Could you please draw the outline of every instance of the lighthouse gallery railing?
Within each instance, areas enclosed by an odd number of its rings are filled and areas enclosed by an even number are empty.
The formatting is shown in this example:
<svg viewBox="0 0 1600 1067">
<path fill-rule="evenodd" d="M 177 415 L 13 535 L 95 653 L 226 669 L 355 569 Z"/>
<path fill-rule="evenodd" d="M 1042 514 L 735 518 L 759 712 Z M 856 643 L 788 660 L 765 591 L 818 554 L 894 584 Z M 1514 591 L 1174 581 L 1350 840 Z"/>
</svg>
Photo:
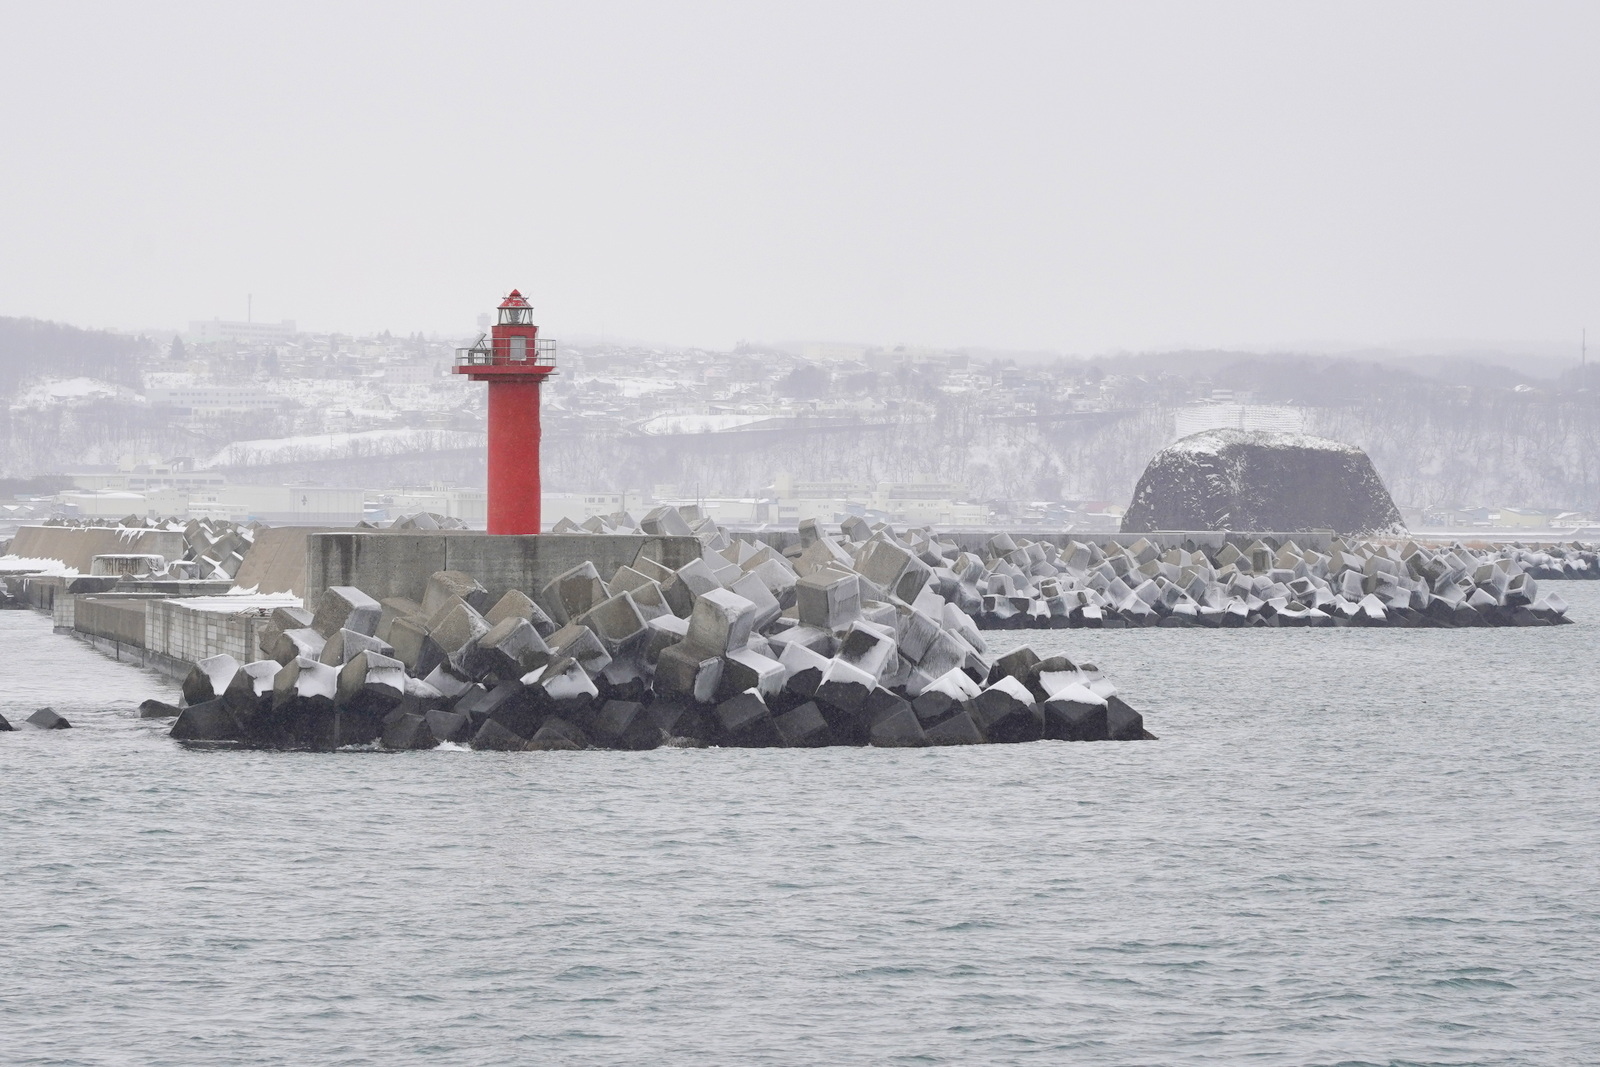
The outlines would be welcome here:
<svg viewBox="0 0 1600 1067">
<path fill-rule="evenodd" d="M 525 345 L 517 346 L 512 343 L 523 338 L 491 338 L 483 335 L 473 346 L 456 349 L 456 366 L 555 366 L 557 343 L 556 339 L 536 338 L 531 353 Z"/>
</svg>

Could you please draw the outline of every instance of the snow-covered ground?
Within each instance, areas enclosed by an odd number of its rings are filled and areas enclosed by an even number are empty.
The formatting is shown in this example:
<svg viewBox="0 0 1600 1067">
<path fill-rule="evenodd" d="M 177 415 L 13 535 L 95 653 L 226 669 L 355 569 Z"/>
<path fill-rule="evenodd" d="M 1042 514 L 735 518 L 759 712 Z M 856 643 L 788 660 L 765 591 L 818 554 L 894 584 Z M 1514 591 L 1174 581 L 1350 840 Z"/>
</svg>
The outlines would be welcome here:
<svg viewBox="0 0 1600 1067">
<path fill-rule="evenodd" d="M 571 379 L 574 389 L 578 391 L 597 385 L 605 386 L 609 392 L 623 397 L 636 398 L 661 393 L 670 393 L 680 389 L 686 384 L 679 380 L 667 378 L 620 377 L 614 378 L 589 375 L 576 377 Z"/>
<path fill-rule="evenodd" d="M 109 399 L 139 403 L 143 398 L 132 390 L 101 380 L 84 377 L 68 378 L 46 378 L 32 382 L 15 396 L 10 406 L 13 411 L 44 410 L 54 406 L 90 400 Z"/>
<path fill-rule="evenodd" d="M 768 418 L 766 414 L 745 413 L 713 415 L 701 414 L 663 415 L 645 421 L 638 426 L 642 433 L 654 435 L 677 434 L 699 434 L 726 431 L 760 422 Z"/>
<path fill-rule="evenodd" d="M 310 461 L 325 459 L 393 455 L 423 451 L 483 447 L 485 434 L 467 431 L 394 428 L 363 431 L 298 436 L 233 442 L 197 466 L 202 468 Z"/>
</svg>

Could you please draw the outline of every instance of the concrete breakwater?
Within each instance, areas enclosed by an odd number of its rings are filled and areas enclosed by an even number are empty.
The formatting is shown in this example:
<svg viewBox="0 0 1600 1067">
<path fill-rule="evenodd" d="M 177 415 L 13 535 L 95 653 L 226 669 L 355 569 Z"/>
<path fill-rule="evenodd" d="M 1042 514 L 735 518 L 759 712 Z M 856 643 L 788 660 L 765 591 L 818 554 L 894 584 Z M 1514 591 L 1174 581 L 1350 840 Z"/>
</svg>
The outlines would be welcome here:
<svg viewBox="0 0 1600 1067">
<path fill-rule="evenodd" d="M 1600 578 L 1594 551 L 1575 547 L 1534 550 L 1516 547 L 1473 550 L 1460 545 L 1432 549 L 1414 542 L 1389 543 L 1334 540 L 1327 553 L 1301 547 L 1292 539 L 1257 539 L 1246 545 L 1172 547 L 1163 551 L 1145 539 L 1125 545 L 1070 542 L 1063 548 L 999 536 L 991 542 L 987 560 L 959 560 L 957 602 L 985 628 L 1159 626 L 1239 627 L 1254 626 L 1361 626 L 1442 627 L 1562 624 L 1568 622 L 1564 598 L 1538 589 L 1540 578 Z"/>
<path fill-rule="evenodd" d="M 1321 548 L 1300 546 L 1291 535 L 1166 535 L 1167 548 L 1157 543 L 1161 534 L 1088 543 L 1068 538 L 1029 541 L 1000 532 L 969 548 L 927 529 L 898 530 L 852 517 L 844 522 L 837 540 L 809 521 L 783 549 L 801 573 L 824 566 L 855 572 L 871 588 L 936 611 L 934 600 L 955 606 L 985 629 L 1154 626 L 1450 626 L 1547 625 L 1565 622 L 1566 603 L 1557 595 L 1538 591 L 1541 578 L 1600 578 L 1600 560 L 1591 546 L 1430 546 L 1414 541 L 1370 541 L 1311 535 Z M 734 545 L 742 535 L 719 532 L 712 521 L 672 509 L 657 509 L 635 525 L 626 514 L 569 528 L 568 533 L 678 533 Z"/>
<path fill-rule="evenodd" d="M 122 598 L 203 597 L 242 588 L 265 594 L 282 593 L 303 596 L 306 536 L 320 528 L 294 527 L 271 528 L 258 523 L 239 524 L 223 520 L 141 521 L 131 516 L 116 525 L 64 523 L 20 528 L 0 562 L 0 607 L 28 607 L 52 611 L 59 596 L 103 595 Z"/>
<path fill-rule="evenodd" d="M 853 578 L 867 622 L 885 605 L 918 613 L 949 630 L 952 611 L 968 618 L 974 629 L 1159 626 L 1417 626 L 1541 625 L 1565 621 L 1565 604 L 1538 583 L 1600 575 L 1592 544 L 1441 544 L 1393 539 L 1357 541 L 1322 532 L 1286 534 L 1189 531 L 1106 535 L 1096 544 L 1067 534 L 899 529 L 850 517 L 834 528 L 808 522 L 787 529 L 725 530 L 694 508 L 659 508 L 638 520 L 624 513 L 559 526 L 557 536 L 503 538 L 461 529 L 459 523 L 419 516 L 382 530 L 367 526 L 335 531 L 204 522 L 147 524 L 135 527 L 54 526 L 23 529 L 17 541 L 35 557 L 0 557 L 0 606 L 24 606 L 52 613 L 54 626 L 116 657 L 183 678 L 195 662 L 224 653 L 245 664 L 258 657 L 276 608 L 314 608 L 327 587 L 356 587 L 376 599 L 422 603 L 430 575 L 459 570 L 481 584 L 491 605 L 513 590 L 536 599 L 553 577 L 588 563 L 604 578 L 608 596 L 628 591 L 639 608 L 665 599 L 674 615 L 686 619 L 707 578 L 730 567 L 760 572 L 780 606 L 778 628 L 798 624 L 796 593 L 786 585 L 824 572 Z"/>
<path fill-rule="evenodd" d="M 391 749 L 429 748 L 448 742 L 495 750 L 647 749 L 659 746 L 818 747 L 832 745 L 906 747 L 1028 741 L 1150 739 L 1142 720 L 1093 665 L 1041 658 L 1025 647 L 994 660 L 970 618 L 944 601 L 911 603 L 844 568 L 799 569 L 777 552 L 743 543 L 703 549 L 675 570 L 662 560 L 699 542 L 698 538 L 651 537 L 606 580 L 589 560 L 575 565 L 529 594 L 512 587 L 495 597 L 468 572 L 447 569 L 428 575 L 418 600 L 400 594 L 379 599 L 355 586 L 330 586 L 318 598 L 314 609 L 279 607 L 259 644 L 269 658 L 246 663 L 226 654 L 200 661 L 184 680 L 184 709 L 149 701 L 144 715 L 177 715 L 171 736 L 184 741 L 317 749 L 376 743 Z M 392 535 L 360 547 L 370 557 L 423 550 Z"/>
<path fill-rule="evenodd" d="M 300 603 L 305 591 L 306 538 L 318 528 L 278 527 L 213 520 L 139 520 L 131 516 L 118 524 L 60 523 L 20 529 L 0 562 L 0 608 L 29 608 L 51 614 L 56 632 L 71 633 L 114 657 L 182 678 L 195 661 L 223 652 L 252 659 L 260 632 L 274 606 Z"/>
</svg>

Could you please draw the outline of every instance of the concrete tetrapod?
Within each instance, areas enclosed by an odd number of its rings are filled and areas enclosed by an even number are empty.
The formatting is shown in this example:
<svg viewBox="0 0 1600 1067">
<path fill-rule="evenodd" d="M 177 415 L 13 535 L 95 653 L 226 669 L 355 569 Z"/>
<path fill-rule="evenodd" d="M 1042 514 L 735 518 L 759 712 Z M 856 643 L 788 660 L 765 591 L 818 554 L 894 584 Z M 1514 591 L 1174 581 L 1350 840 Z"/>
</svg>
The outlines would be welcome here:
<svg viewBox="0 0 1600 1067">
<path fill-rule="evenodd" d="M 72 724 L 52 708 L 46 707 L 37 710 L 28 716 L 25 721 L 30 725 L 40 729 L 49 730 L 71 729 Z"/>
</svg>

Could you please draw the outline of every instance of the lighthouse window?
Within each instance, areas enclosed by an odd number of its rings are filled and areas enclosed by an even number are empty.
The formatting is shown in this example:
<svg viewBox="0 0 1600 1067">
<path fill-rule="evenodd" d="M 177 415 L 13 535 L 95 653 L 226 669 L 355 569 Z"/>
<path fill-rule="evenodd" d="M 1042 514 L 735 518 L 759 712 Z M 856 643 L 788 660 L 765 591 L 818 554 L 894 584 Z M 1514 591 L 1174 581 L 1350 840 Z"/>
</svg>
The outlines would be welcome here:
<svg viewBox="0 0 1600 1067">
<path fill-rule="evenodd" d="M 527 339 L 521 336 L 514 336 L 510 338 L 510 359 L 514 361 L 525 361 L 527 357 L 526 345 Z"/>
</svg>

